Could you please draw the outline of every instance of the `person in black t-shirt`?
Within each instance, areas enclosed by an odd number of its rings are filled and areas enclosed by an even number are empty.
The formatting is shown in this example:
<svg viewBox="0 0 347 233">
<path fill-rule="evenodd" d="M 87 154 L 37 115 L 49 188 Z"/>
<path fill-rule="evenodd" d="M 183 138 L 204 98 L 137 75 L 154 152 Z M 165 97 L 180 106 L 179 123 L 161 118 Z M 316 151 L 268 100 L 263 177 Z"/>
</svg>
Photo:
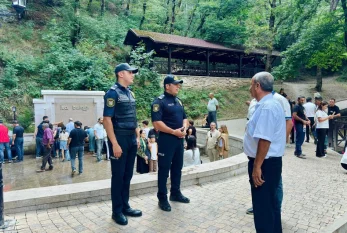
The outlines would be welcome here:
<svg viewBox="0 0 347 233">
<path fill-rule="evenodd" d="M 339 107 L 335 105 L 335 101 L 337 101 L 333 98 L 332 97 L 329 101 L 328 111 L 328 115 L 334 115 L 333 118 L 334 119 L 329 120 L 328 140 L 329 146 L 329 147 L 333 146 L 334 141 L 333 130 L 334 129 L 333 122 L 335 118 L 341 117 L 341 115 Z"/>
<path fill-rule="evenodd" d="M 13 124 L 13 128 L 12 145 L 14 145 L 16 150 L 17 158 L 16 162 L 20 162 L 23 161 L 24 153 L 24 141 L 23 139 L 24 129 L 23 127 L 19 125 L 17 121 L 14 121 Z"/>
<path fill-rule="evenodd" d="M 75 129 L 74 129 L 70 132 L 69 137 L 67 144 L 69 148 L 71 159 L 72 176 L 76 173 L 75 162 L 76 156 L 78 152 L 79 168 L 79 174 L 83 173 L 83 166 L 84 146 L 85 139 L 86 141 L 88 137 L 86 131 L 81 128 L 82 124 L 80 121 L 75 121 L 74 124 Z"/>
<path fill-rule="evenodd" d="M 159 136 L 159 130 L 155 129 L 157 128 L 153 128 L 149 131 L 148 135 L 148 138 L 151 138 L 149 136 L 151 135 L 155 135 L 156 141 L 158 140 Z"/>
<path fill-rule="evenodd" d="M 302 153 L 302 149 L 301 147 L 303 143 L 305 138 L 305 134 L 304 129 L 308 124 L 309 126 L 310 122 L 307 117 L 306 118 L 305 111 L 303 105 L 305 101 L 305 97 L 301 96 L 299 98 L 298 96 L 298 101 L 297 105 L 295 105 L 293 110 L 293 114 L 292 114 L 295 121 L 296 136 L 296 140 L 295 145 L 296 143 L 294 154 L 295 155 L 299 158 L 304 158 L 305 154 Z"/>
</svg>

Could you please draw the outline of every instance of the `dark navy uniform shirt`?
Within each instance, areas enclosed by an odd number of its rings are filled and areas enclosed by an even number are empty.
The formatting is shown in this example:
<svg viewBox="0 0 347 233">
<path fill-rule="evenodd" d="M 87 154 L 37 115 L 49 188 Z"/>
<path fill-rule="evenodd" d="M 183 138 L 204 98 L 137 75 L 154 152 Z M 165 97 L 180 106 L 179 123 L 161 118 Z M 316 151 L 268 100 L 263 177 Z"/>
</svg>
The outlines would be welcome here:
<svg viewBox="0 0 347 233">
<path fill-rule="evenodd" d="M 104 110 L 103 117 L 111 117 L 114 129 L 122 129 L 131 130 L 137 128 L 136 107 L 135 98 L 134 94 L 129 89 L 124 87 L 117 82 L 104 96 Z"/>
<path fill-rule="evenodd" d="M 181 101 L 177 97 L 170 94 L 166 92 L 164 92 L 164 94 L 155 99 L 153 103 L 152 102 L 151 110 L 152 122 L 158 121 L 162 121 L 169 127 L 173 129 L 177 129 L 183 127 L 183 120 L 187 118 Z"/>
</svg>

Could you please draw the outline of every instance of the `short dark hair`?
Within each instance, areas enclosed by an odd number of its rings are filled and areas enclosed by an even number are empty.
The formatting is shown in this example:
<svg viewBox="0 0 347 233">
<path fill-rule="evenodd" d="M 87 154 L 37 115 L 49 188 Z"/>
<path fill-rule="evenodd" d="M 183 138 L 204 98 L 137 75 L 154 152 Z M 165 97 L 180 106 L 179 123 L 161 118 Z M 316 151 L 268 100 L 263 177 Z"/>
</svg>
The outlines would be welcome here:
<svg viewBox="0 0 347 233">
<path fill-rule="evenodd" d="M 77 126 L 81 127 L 82 125 L 83 124 L 79 121 L 75 121 L 74 124 Z"/>
<path fill-rule="evenodd" d="M 43 116 L 43 120 L 48 119 L 48 116 Z"/>
<path fill-rule="evenodd" d="M 330 98 L 330 100 L 334 100 L 332 101 L 336 102 L 336 99 L 334 98 Z"/>
<path fill-rule="evenodd" d="M 147 125 L 148 127 L 149 121 L 145 120 L 141 122 L 143 123 L 141 124 Z"/>
<path fill-rule="evenodd" d="M 190 123 L 193 127 L 194 125 L 194 121 L 193 120 L 189 120 L 189 125 Z"/>
<path fill-rule="evenodd" d="M 18 124 L 18 122 L 19 121 L 15 120 L 14 119 L 13 124 Z"/>
<path fill-rule="evenodd" d="M 307 102 L 311 102 L 312 100 L 312 98 L 311 97 L 307 97 L 306 100 Z"/>
<path fill-rule="evenodd" d="M 299 99 L 304 98 L 305 100 L 305 97 L 303 96 L 299 96 L 297 100 L 301 100 Z"/>
</svg>

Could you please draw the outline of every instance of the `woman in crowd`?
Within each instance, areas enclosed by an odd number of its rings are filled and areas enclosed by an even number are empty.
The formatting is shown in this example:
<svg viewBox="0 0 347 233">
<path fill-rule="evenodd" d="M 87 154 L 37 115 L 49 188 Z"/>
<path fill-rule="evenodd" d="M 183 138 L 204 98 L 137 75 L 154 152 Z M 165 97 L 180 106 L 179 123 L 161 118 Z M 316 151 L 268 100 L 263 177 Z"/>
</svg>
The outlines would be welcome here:
<svg viewBox="0 0 347 233">
<path fill-rule="evenodd" d="M 149 160 L 148 155 L 148 150 L 146 136 L 146 131 L 144 130 L 140 130 L 140 147 L 137 152 L 136 173 L 137 172 L 141 174 L 150 172 L 149 171 L 149 169 L 148 160 Z"/>
<path fill-rule="evenodd" d="M 228 130 L 226 125 L 222 125 L 219 130 L 221 133 L 220 137 L 218 139 L 217 144 L 218 142 L 219 159 L 223 159 L 228 158 L 229 150 L 229 138 L 228 140 L 229 135 Z"/>
<path fill-rule="evenodd" d="M 187 148 L 185 152 L 184 153 L 184 167 L 192 166 L 201 164 L 200 152 L 196 144 L 196 138 L 193 136 L 189 136 L 187 139 Z"/>
<path fill-rule="evenodd" d="M 319 157 L 326 157 L 324 150 L 325 137 L 326 137 L 328 129 L 329 129 L 329 119 L 333 119 L 333 115 L 329 116 L 327 114 L 328 103 L 324 100 L 318 107 L 318 109 L 315 116 L 317 120 L 316 125 L 317 140 L 316 152 L 316 156 Z"/>
</svg>

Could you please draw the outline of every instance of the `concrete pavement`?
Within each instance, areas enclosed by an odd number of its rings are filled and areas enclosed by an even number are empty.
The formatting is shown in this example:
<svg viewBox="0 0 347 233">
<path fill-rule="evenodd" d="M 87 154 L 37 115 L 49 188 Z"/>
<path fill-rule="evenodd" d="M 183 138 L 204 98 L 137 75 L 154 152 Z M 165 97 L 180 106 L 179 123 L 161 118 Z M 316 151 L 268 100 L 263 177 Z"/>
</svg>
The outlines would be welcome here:
<svg viewBox="0 0 347 233">
<path fill-rule="evenodd" d="M 191 199 L 191 204 L 172 203 L 172 212 L 164 212 L 158 209 L 156 194 L 152 193 L 131 197 L 131 206 L 143 210 L 143 216 L 139 218 L 129 218 L 129 226 L 120 226 L 111 221 L 111 201 L 79 205 L 28 212 L 7 216 L 4 219 L 15 218 L 17 222 L 16 226 L 5 232 L 131 232 L 254 232 L 253 217 L 245 214 L 245 210 L 251 206 L 250 190 L 247 173 L 227 179 L 200 185 L 196 185 L 183 188 L 182 192 Z M 346 172 L 340 165 L 341 156 L 329 150 L 327 158 L 316 158 L 314 152 L 316 147 L 311 143 L 304 143 L 303 150 L 307 155 L 307 159 L 300 159 L 293 156 L 294 148 L 287 148 L 283 168 L 284 198 L 282 216 L 282 224 L 285 233 L 306 233 L 319 232 L 338 219 L 347 212 L 347 192 Z"/>
</svg>

